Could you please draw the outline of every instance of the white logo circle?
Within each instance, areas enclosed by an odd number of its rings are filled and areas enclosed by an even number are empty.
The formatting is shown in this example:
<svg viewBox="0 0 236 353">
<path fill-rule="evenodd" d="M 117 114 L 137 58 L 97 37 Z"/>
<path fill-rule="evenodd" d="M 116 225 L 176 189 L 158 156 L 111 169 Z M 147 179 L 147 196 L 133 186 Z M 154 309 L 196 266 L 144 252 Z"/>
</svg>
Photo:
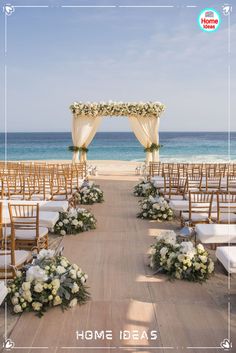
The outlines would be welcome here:
<svg viewBox="0 0 236 353">
<path fill-rule="evenodd" d="M 217 30 L 219 28 L 221 20 L 220 16 L 218 12 L 212 8 L 205 8 L 200 14 L 198 18 L 198 23 L 200 27 L 203 31 L 209 32 L 213 32 Z"/>
</svg>

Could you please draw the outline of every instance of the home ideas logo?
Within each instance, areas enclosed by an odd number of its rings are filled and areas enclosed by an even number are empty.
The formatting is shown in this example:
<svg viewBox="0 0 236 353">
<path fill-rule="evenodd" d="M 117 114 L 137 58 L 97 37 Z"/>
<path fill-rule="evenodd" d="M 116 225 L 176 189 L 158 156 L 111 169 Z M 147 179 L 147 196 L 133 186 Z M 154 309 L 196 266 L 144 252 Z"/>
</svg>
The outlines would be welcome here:
<svg viewBox="0 0 236 353">
<path fill-rule="evenodd" d="M 219 13 L 215 10 L 211 8 L 207 8 L 202 11 L 201 12 L 198 18 L 198 23 L 201 29 L 206 32 L 213 32 L 217 30 L 219 28 L 221 20 Z"/>
</svg>

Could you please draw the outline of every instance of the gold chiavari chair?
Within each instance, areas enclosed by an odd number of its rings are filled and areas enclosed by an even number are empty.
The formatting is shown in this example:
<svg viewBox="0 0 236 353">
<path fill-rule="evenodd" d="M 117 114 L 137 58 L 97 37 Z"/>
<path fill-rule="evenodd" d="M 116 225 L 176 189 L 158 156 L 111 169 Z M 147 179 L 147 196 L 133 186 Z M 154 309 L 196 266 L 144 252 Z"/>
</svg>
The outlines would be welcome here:
<svg viewBox="0 0 236 353">
<path fill-rule="evenodd" d="M 15 277 L 16 270 L 21 269 L 25 264 L 31 260 L 31 254 L 29 251 L 21 250 L 15 250 L 15 238 L 13 232 L 8 239 L 7 244 L 4 237 L 5 228 L 2 219 L 2 204 L 0 201 L 0 242 L 1 246 L 0 251 L 0 277 L 3 279 L 11 279 Z"/>
<path fill-rule="evenodd" d="M 216 223 L 231 224 L 236 224 L 236 192 L 231 193 L 227 192 L 218 192 L 217 195 L 217 217 L 211 216 L 212 220 L 218 222 Z"/>
<path fill-rule="evenodd" d="M 200 190 L 206 192 L 213 192 L 221 190 L 221 183 L 222 179 L 221 175 L 222 174 L 218 175 L 215 173 L 214 175 L 207 171 L 203 181 L 202 181 Z"/>
<path fill-rule="evenodd" d="M 11 234 L 13 234 L 15 241 L 15 245 L 16 249 L 31 249 L 35 248 L 39 251 L 44 248 L 48 249 L 48 229 L 44 227 L 39 227 L 39 204 L 15 204 L 9 203 L 8 207 L 10 216 L 11 224 Z"/>
<path fill-rule="evenodd" d="M 188 195 L 189 203 L 189 208 L 188 212 L 185 212 L 185 211 L 181 213 L 181 224 L 183 225 L 188 222 L 190 226 L 194 226 L 198 223 L 208 223 L 211 221 L 212 211 L 212 207 L 213 193 L 193 192 L 189 191 L 189 197 Z"/>
</svg>

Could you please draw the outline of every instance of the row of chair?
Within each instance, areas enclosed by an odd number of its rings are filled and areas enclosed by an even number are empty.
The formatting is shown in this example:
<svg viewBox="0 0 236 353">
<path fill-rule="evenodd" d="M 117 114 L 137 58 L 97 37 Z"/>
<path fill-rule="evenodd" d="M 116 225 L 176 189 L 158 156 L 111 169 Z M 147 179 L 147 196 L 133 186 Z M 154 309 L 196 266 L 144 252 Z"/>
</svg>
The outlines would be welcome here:
<svg viewBox="0 0 236 353">
<path fill-rule="evenodd" d="M 148 173 L 150 178 L 157 176 L 163 176 L 166 174 L 179 174 L 180 176 L 184 176 L 188 175 L 197 176 L 203 175 L 204 176 L 207 174 L 213 176 L 221 175 L 223 177 L 230 175 L 236 175 L 236 163 L 171 163 L 151 162 L 149 165 L 149 169 Z"/>
<path fill-rule="evenodd" d="M 8 164 L 0 163 L 0 198 L 17 199 L 37 200 L 58 199 L 67 199 L 74 189 L 79 187 L 81 181 L 86 175 L 86 165 L 82 163 L 74 164 L 48 164 L 44 163 L 40 164 L 28 163 L 6 163 Z"/>
</svg>

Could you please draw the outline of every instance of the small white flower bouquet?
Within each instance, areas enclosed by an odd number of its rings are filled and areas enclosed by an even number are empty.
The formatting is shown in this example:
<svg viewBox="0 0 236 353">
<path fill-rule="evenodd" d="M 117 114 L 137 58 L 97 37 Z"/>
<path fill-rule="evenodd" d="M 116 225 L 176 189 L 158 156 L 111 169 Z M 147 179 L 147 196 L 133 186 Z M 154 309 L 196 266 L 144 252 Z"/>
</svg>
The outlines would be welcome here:
<svg viewBox="0 0 236 353">
<path fill-rule="evenodd" d="M 136 196 L 143 197 L 147 197 L 151 195 L 154 196 L 156 196 L 158 192 L 157 188 L 149 181 L 145 179 L 138 184 L 134 187 L 134 195 Z"/>
<path fill-rule="evenodd" d="M 207 280 L 214 271 L 214 263 L 201 243 L 196 246 L 195 247 L 191 241 L 178 243 L 174 231 L 169 234 L 157 237 L 157 242 L 151 246 L 150 257 L 150 266 L 154 269 L 167 274 L 171 278 L 181 279 L 196 282 L 203 282 Z"/>
<path fill-rule="evenodd" d="M 154 199 L 154 197 L 150 195 L 149 197 L 143 200 L 139 201 L 141 207 L 141 211 L 137 214 L 138 218 L 155 220 L 162 221 L 167 221 L 172 220 L 173 216 L 173 212 L 168 203 L 163 197 L 156 196 Z"/>
<path fill-rule="evenodd" d="M 96 220 L 92 213 L 87 210 L 83 208 L 80 208 L 76 209 L 72 208 L 65 212 L 60 212 L 59 217 L 59 219 L 55 225 L 53 231 L 55 234 L 59 234 L 63 236 L 67 234 L 75 234 L 97 228 L 96 227 Z"/>
<path fill-rule="evenodd" d="M 88 182 L 84 182 L 82 186 L 73 193 L 71 202 L 74 206 L 75 207 L 80 204 L 87 204 L 102 203 L 104 200 L 104 194 L 102 190 L 100 189 L 99 185 L 95 185 L 94 183 Z"/>
<path fill-rule="evenodd" d="M 9 282 L 7 299 L 8 304 L 12 309 L 13 313 L 29 312 L 30 311 L 36 312 L 37 316 L 41 317 L 49 308 L 60 305 L 62 309 L 72 307 L 78 304 L 84 304 L 89 298 L 89 294 L 85 285 L 88 277 L 76 264 L 72 264 L 63 256 L 59 255 L 55 255 L 54 251 L 50 250 L 41 250 L 32 264 L 25 266 L 21 271 L 17 271 L 15 279 Z"/>
</svg>

